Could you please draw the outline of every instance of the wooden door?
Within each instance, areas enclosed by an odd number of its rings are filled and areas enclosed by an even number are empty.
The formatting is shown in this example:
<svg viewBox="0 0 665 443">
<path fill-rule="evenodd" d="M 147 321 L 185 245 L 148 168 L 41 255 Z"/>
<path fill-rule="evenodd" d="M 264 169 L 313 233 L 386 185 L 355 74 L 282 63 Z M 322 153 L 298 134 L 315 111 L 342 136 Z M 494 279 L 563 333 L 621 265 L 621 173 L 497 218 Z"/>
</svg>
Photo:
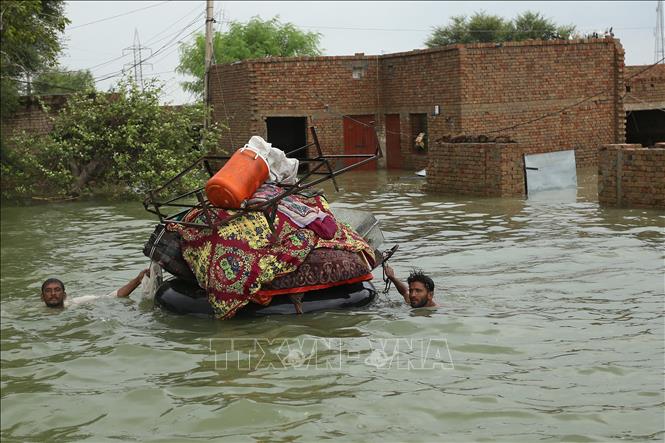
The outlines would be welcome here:
<svg viewBox="0 0 665 443">
<path fill-rule="evenodd" d="M 375 154 L 378 144 L 373 125 L 375 119 L 374 115 L 355 115 L 353 116 L 345 116 L 343 120 L 344 144 L 344 154 L 348 155 L 357 154 Z M 376 170 L 376 161 L 371 161 L 357 168 L 358 170 Z M 345 159 L 345 165 L 350 165 L 362 159 L 360 158 Z"/>
<path fill-rule="evenodd" d="M 399 169 L 403 168 L 403 160 L 401 150 L 400 118 L 399 114 L 385 114 L 386 136 L 386 143 L 387 169 Z"/>
</svg>

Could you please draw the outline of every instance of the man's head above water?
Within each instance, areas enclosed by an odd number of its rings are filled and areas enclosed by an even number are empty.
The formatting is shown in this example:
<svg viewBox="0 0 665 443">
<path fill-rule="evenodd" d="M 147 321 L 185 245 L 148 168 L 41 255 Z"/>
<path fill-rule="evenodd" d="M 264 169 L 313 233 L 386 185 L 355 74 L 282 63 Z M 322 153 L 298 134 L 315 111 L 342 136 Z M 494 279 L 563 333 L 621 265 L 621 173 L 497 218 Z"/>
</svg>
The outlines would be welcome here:
<svg viewBox="0 0 665 443">
<path fill-rule="evenodd" d="M 64 301 L 67 295 L 65 291 L 64 283 L 60 280 L 55 278 L 50 278 L 45 280 L 41 287 L 41 298 L 48 307 L 58 308 L 64 306 Z"/>
<path fill-rule="evenodd" d="M 414 308 L 429 306 L 433 305 L 434 282 L 430 277 L 424 274 L 420 269 L 416 271 L 412 271 L 407 279 L 409 299 L 410 305 Z"/>
<path fill-rule="evenodd" d="M 433 301 L 434 284 L 433 280 L 428 276 L 424 274 L 421 270 L 416 270 L 412 271 L 407 280 L 408 285 L 396 278 L 394 271 L 390 266 L 384 263 L 384 270 L 386 278 L 394 283 L 398 291 L 403 297 L 406 303 L 414 308 L 425 307 L 434 307 L 439 306 Z"/>
</svg>

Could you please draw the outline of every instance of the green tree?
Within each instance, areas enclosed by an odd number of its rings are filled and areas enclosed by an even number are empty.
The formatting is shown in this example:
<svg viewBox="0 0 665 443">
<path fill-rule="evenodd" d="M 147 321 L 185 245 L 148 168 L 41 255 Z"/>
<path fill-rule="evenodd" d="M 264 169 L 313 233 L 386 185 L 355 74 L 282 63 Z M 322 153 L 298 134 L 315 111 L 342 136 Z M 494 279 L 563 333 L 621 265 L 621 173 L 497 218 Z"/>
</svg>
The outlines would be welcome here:
<svg viewBox="0 0 665 443">
<path fill-rule="evenodd" d="M 213 152 L 219 139 L 220 129 L 215 125 L 206 131 L 201 128 L 204 112 L 202 104 L 170 108 L 159 105 L 161 87 L 152 82 L 142 90 L 134 82 L 122 80 L 114 91 L 108 94 L 75 93 L 70 97 L 66 106 L 55 118 L 53 131 L 46 136 L 38 137 L 23 134 L 11 140 L 7 158 L 2 163 L 2 197 L 13 199 L 36 196 L 68 196 L 102 193 L 143 195 L 147 190 L 154 188 L 173 176 L 204 153 Z M 183 187 L 201 185 L 194 174 L 189 182 L 183 182 Z"/>
<path fill-rule="evenodd" d="M 281 23 L 278 17 L 263 21 L 258 17 L 253 17 L 248 23 L 231 22 L 229 30 L 223 33 L 215 32 L 213 38 L 214 63 L 229 63 L 234 61 L 272 56 L 277 57 L 304 56 L 320 55 L 319 43 L 321 34 L 301 31 L 294 25 L 290 23 Z M 194 36 L 194 41 L 190 43 L 183 43 L 180 47 L 180 61 L 177 72 L 195 77 L 193 81 L 182 82 L 182 86 L 185 90 L 202 96 L 204 88 L 205 35 L 199 33 Z"/>
<path fill-rule="evenodd" d="M 19 93 L 24 90 L 26 77 L 55 64 L 57 56 L 61 49 L 60 37 L 69 21 L 64 15 L 64 0 L 3 0 L 0 4 L 0 15 L 1 19 L 0 30 L 2 46 L 0 61 L 0 73 L 2 90 L 1 103 L 1 117 L 6 118 L 15 108 Z"/>
<path fill-rule="evenodd" d="M 482 12 L 475 12 L 470 18 L 464 15 L 452 17 L 449 25 L 445 26 L 435 27 L 432 33 L 426 42 L 426 46 L 431 47 L 443 46 L 451 44 L 479 42 L 496 42 L 505 41 L 508 37 L 510 30 L 510 22 L 497 15 L 492 15 Z"/>
<path fill-rule="evenodd" d="M 519 41 L 530 39 L 540 39 L 544 40 L 557 39 L 568 39 L 572 37 L 576 28 L 574 25 L 566 25 L 558 26 L 551 20 L 543 16 L 539 13 L 530 11 L 526 11 L 515 18 L 511 23 L 511 28 L 512 40 Z"/>
<path fill-rule="evenodd" d="M 568 39 L 574 36 L 575 30 L 575 25 L 559 26 L 539 13 L 528 11 L 518 15 L 514 20 L 508 20 L 496 15 L 491 15 L 481 11 L 475 13 L 469 18 L 465 16 L 453 16 L 448 25 L 435 27 L 425 43 L 429 48 L 461 43 L 488 42 L 519 41 L 530 39 Z"/>
<path fill-rule="evenodd" d="M 89 70 L 73 71 L 69 71 L 58 67 L 46 71 L 37 75 L 32 82 L 32 88 L 35 94 L 39 95 L 56 94 L 65 94 L 82 91 L 83 92 L 90 92 L 95 91 L 95 82 L 92 74 Z"/>
</svg>

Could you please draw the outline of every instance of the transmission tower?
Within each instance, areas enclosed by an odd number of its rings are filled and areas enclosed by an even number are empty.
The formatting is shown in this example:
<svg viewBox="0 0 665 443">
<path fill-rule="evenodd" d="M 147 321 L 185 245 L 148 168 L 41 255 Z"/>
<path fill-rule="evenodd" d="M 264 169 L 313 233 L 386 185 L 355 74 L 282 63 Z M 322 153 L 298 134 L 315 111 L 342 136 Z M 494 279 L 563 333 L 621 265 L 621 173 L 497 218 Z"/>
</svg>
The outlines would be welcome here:
<svg viewBox="0 0 665 443">
<path fill-rule="evenodd" d="M 152 64 L 143 62 L 142 51 L 150 51 L 149 58 L 152 54 L 152 49 L 141 45 L 139 38 L 138 30 L 135 28 L 134 39 L 134 44 L 131 46 L 123 49 L 123 57 L 126 53 L 126 51 L 132 51 L 133 55 L 133 63 L 125 64 L 124 69 L 133 69 L 134 73 L 134 78 L 137 85 L 140 85 L 142 90 L 144 86 L 143 81 L 143 64 L 148 65 L 152 68 Z"/>
<path fill-rule="evenodd" d="M 657 17 L 656 18 L 655 43 L 655 58 L 654 62 L 658 62 L 663 63 L 663 59 L 665 58 L 665 41 L 664 18 L 663 0 L 658 0 L 657 4 L 656 13 Z"/>
</svg>

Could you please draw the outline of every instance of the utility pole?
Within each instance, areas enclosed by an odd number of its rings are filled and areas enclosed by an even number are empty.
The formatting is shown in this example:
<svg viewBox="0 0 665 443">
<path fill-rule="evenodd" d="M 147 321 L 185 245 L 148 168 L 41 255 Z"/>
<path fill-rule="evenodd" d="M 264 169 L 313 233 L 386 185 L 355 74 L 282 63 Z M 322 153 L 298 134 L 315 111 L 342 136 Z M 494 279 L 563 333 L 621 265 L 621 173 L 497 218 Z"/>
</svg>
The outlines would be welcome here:
<svg viewBox="0 0 665 443">
<path fill-rule="evenodd" d="M 204 105 L 206 110 L 204 118 L 204 129 L 207 129 L 209 124 L 208 107 L 210 100 L 210 89 L 209 85 L 210 81 L 210 72 L 212 56 L 213 46 L 213 0 L 206 0 L 206 24 L 205 47 L 205 59 L 204 92 Z"/>
<path fill-rule="evenodd" d="M 134 42 L 133 46 L 128 47 L 123 49 L 123 56 L 125 55 L 125 51 L 132 51 L 133 55 L 133 64 L 126 64 L 125 67 L 129 66 L 134 72 L 134 78 L 137 85 L 140 85 L 142 90 L 144 89 L 143 80 L 143 72 L 142 68 L 143 64 L 147 64 L 152 66 L 152 64 L 144 62 L 142 56 L 142 50 L 149 50 L 152 55 L 152 49 L 142 46 L 141 47 L 138 31 L 135 27 Z"/>
<path fill-rule="evenodd" d="M 663 1 L 659 0 L 657 4 L 656 13 L 657 17 L 656 18 L 655 43 L 655 58 L 654 62 L 657 63 L 658 62 L 663 63 L 663 58 L 665 58 L 665 43 L 664 18 Z"/>
</svg>

